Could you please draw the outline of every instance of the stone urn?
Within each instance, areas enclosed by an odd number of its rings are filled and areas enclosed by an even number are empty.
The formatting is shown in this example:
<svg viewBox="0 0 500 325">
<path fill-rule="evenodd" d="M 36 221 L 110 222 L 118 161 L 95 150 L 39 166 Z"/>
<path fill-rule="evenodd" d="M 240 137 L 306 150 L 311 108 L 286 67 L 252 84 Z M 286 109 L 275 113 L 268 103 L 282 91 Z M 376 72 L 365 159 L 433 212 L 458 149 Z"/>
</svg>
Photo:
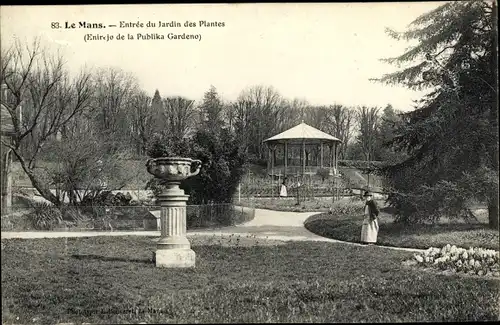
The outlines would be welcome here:
<svg viewBox="0 0 500 325">
<path fill-rule="evenodd" d="M 190 158 L 172 157 L 163 157 L 159 158 L 149 159 L 146 164 L 148 172 L 156 177 L 165 181 L 168 183 L 177 183 L 189 177 L 197 175 L 200 171 L 201 167 L 201 160 L 194 160 Z M 198 165 L 193 172 L 192 169 L 193 165 Z"/>
<path fill-rule="evenodd" d="M 195 263 L 195 252 L 191 250 L 189 241 L 186 236 L 186 202 L 189 198 L 179 186 L 182 180 L 196 175 L 200 172 L 201 166 L 201 161 L 188 158 L 176 157 L 164 157 L 147 160 L 146 166 L 149 173 L 160 179 L 165 187 L 156 197 L 156 204 L 160 206 L 161 211 L 160 218 L 161 237 L 157 243 L 157 247 L 155 255 L 155 262 L 157 267 L 179 268 L 180 267 L 194 267 Z"/>
</svg>

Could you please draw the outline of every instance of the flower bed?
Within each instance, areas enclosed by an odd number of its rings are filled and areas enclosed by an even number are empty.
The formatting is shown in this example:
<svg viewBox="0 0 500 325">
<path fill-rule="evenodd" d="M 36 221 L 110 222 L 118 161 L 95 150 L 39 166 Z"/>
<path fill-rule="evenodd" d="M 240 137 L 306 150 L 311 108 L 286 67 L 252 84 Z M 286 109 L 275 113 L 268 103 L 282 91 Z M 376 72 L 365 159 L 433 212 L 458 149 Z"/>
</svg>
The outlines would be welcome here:
<svg viewBox="0 0 500 325">
<path fill-rule="evenodd" d="M 448 270 L 452 272 L 481 275 L 500 277 L 499 256 L 499 252 L 494 250 L 475 247 L 471 247 L 467 249 L 448 244 L 441 248 L 432 247 L 421 253 L 415 254 L 414 258 L 419 266 L 437 268 L 443 270 Z"/>
</svg>

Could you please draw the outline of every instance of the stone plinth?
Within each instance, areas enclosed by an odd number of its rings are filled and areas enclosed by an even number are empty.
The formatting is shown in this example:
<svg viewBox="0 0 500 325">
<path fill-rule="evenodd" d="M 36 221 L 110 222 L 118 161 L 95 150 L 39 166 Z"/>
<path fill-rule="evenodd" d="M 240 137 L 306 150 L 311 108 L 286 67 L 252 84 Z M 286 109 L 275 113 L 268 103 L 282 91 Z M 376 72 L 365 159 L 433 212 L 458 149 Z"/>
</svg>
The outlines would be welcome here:
<svg viewBox="0 0 500 325">
<path fill-rule="evenodd" d="M 167 184 L 167 188 L 157 198 L 157 202 L 161 207 L 161 214 L 160 218 L 161 226 L 161 237 L 157 244 L 156 257 L 156 267 L 195 267 L 195 252 L 191 250 L 190 243 L 186 235 L 186 202 L 189 196 L 184 194 L 183 190 L 179 188 L 179 182 Z"/>
<path fill-rule="evenodd" d="M 189 268 L 195 266 L 195 252 L 191 249 L 161 249 L 157 248 L 155 258 L 157 267 L 170 268 Z"/>
</svg>

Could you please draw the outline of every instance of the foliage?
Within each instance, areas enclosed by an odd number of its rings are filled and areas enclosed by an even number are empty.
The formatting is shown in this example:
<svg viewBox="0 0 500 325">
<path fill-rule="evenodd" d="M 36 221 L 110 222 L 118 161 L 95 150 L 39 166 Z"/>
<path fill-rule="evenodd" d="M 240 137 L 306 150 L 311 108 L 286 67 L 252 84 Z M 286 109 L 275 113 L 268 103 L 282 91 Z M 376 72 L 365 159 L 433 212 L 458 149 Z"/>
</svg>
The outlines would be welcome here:
<svg viewBox="0 0 500 325">
<path fill-rule="evenodd" d="M 84 198 L 80 203 L 81 206 L 129 206 L 134 205 L 134 201 L 132 201 L 132 197 L 129 192 L 124 194 L 120 192 L 114 194 L 110 191 L 103 191 L 94 197 L 86 199 Z"/>
<path fill-rule="evenodd" d="M 416 19 L 404 33 L 390 32 L 391 37 L 416 40 L 417 44 L 398 57 L 385 60 L 398 65 L 410 63 L 414 66 L 383 76 L 379 81 L 390 84 L 399 83 L 413 89 L 429 89 L 429 93 L 416 104 L 415 110 L 401 115 L 403 121 L 391 142 L 394 148 L 407 153 L 408 158 L 384 169 L 395 193 L 390 199 L 391 204 L 396 207 L 405 220 L 412 220 L 427 216 L 434 221 L 445 209 L 450 214 L 456 214 L 449 203 L 453 195 L 464 197 L 469 193 L 471 199 L 479 199 L 488 191 L 487 201 L 490 214 L 490 227 L 498 228 L 498 186 L 495 182 L 487 181 L 493 187 L 483 188 L 477 193 L 470 191 L 468 183 L 463 181 L 464 173 L 485 174 L 498 173 L 498 148 L 497 75 L 497 54 L 496 5 L 485 1 L 465 1 L 448 3 Z M 471 186 L 479 189 L 485 183 L 481 181 Z M 475 177 L 468 180 L 479 180 Z"/>
<path fill-rule="evenodd" d="M 478 201 L 483 202 L 487 201 L 490 188 L 498 186 L 498 179 L 492 171 L 483 167 L 475 170 L 471 173 L 465 173 L 458 179 L 454 181 L 441 180 L 435 183 L 434 186 L 423 185 L 407 192 L 392 192 L 388 200 L 391 206 L 396 208 L 396 222 L 402 222 L 410 224 L 431 222 L 434 223 L 444 216 L 453 219 L 473 220 L 474 217 L 470 210 L 470 206 Z"/>
<path fill-rule="evenodd" d="M 199 130 L 193 138 L 191 156 L 202 161 L 202 167 L 200 173 L 196 176 L 187 179 L 182 185 L 190 195 L 189 203 L 193 204 L 218 203 L 227 203 L 231 202 L 244 171 L 243 167 L 246 161 L 246 157 L 240 146 L 236 137 L 227 129 L 211 131 Z"/>
<path fill-rule="evenodd" d="M 136 178 L 137 172 L 126 168 L 127 161 L 130 157 L 124 149 L 117 147 L 115 143 L 100 140 L 94 135 L 76 135 L 57 141 L 53 141 L 49 143 L 42 157 L 49 161 L 58 161 L 45 168 L 49 178 L 49 183 L 56 191 L 56 196 L 60 202 L 64 202 L 67 197 L 70 204 L 75 205 L 79 202 L 85 202 L 89 204 L 97 198 L 106 187 L 115 189 L 123 187 L 131 179 Z"/>
<path fill-rule="evenodd" d="M 28 219 L 34 229 L 39 230 L 51 230 L 57 226 L 62 223 L 62 217 L 61 212 L 58 208 L 51 204 L 46 202 L 34 202 L 32 206 L 33 211 L 28 214 Z"/>
<path fill-rule="evenodd" d="M 190 151 L 190 145 L 189 141 L 185 138 L 181 139 L 175 139 L 172 135 L 165 133 L 155 135 L 148 149 L 147 153 L 150 158 L 171 157 L 181 157 L 189 155 Z"/>
</svg>

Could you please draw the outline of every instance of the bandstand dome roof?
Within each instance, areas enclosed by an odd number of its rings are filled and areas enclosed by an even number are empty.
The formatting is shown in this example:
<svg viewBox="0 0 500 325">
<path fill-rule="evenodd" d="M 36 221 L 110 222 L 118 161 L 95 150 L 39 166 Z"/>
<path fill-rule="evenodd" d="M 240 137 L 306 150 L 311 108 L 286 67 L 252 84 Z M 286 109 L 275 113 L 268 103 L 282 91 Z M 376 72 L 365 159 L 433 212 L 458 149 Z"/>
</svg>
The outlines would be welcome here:
<svg viewBox="0 0 500 325">
<path fill-rule="evenodd" d="M 263 141 L 266 142 L 270 142 L 281 143 L 285 142 L 292 143 L 298 143 L 304 141 L 308 143 L 321 142 L 342 142 L 341 140 L 324 132 L 317 129 L 303 122 L 298 125 Z"/>
</svg>

